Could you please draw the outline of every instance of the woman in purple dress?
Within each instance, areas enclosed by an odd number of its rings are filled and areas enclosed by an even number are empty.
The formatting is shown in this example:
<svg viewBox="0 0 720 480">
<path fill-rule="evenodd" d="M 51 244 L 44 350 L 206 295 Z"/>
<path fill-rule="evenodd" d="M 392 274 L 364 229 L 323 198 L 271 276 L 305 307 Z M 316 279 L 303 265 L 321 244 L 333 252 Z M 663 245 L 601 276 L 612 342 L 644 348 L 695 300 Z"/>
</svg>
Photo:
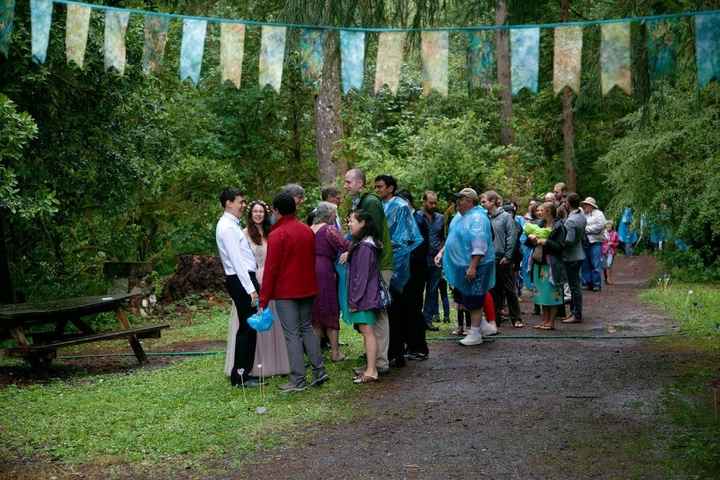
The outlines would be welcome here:
<svg viewBox="0 0 720 480">
<path fill-rule="evenodd" d="M 331 358 L 333 362 L 343 361 L 346 357 L 340 352 L 338 339 L 339 329 L 338 279 L 335 267 L 335 263 L 339 255 L 347 250 L 349 242 L 343 238 L 335 226 L 337 213 L 337 206 L 328 202 L 320 202 L 315 211 L 312 229 L 315 234 L 315 246 L 316 258 L 315 262 L 316 278 L 319 290 L 313 305 L 312 319 L 313 327 L 318 338 L 327 336 L 331 349 Z"/>
</svg>

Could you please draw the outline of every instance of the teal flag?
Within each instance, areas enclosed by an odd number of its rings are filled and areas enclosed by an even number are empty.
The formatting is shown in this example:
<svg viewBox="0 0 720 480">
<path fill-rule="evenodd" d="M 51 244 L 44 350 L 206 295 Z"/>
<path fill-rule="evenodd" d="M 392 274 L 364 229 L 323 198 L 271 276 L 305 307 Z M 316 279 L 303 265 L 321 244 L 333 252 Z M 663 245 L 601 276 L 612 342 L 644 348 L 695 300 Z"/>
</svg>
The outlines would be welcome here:
<svg viewBox="0 0 720 480">
<path fill-rule="evenodd" d="M 677 24 L 673 21 L 661 21 L 651 20 L 646 23 L 647 33 L 648 66 L 650 79 L 653 83 L 663 77 L 673 74 L 676 64 L 677 50 L 675 42 Z"/>
<path fill-rule="evenodd" d="M 324 51 L 325 31 L 317 29 L 305 29 L 301 31 L 300 40 L 301 70 L 303 79 L 306 84 L 315 87 L 319 87 L 322 75 L 324 60 Z"/>
<path fill-rule="evenodd" d="M 181 47 L 180 72 L 180 81 L 190 78 L 194 85 L 198 85 L 201 70 L 204 48 L 204 44 L 206 33 L 207 21 L 201 20 L 185 19 L 183 22 L 183 33 Z"/>
<path fill-rule="evenodd" d="M 259 63 L 259 84 L 262 89 L 268 84 L 277 92 L 279 92 L 281 85 L 283 65 L 284 61 L 286 34 L 286 27 L 263 26 L 261 32 L 261 47 Z"/>
<path fill-rule="evenodd" d="M 511 29 L 510 33 L 511 47 L 511 80 L 512 86 L 511 90 L 513 95 L 518 94 L 524 87 L 533 93 L 537 93 L 538 87 L 539 63 L 539 44 L 540 32 L 539 28 L 525 28 L 521 29 Z"/>
<path fill-rule="evenodd" d="M 363 82 L 364 74 L 365 40 L 365 32 L 340 30 L 341 65 L 342 83 L 343 93 L 346 94 L 352 89 L 361 90 Z"/>
<path fill-rule="evenodd" d="M 494 56 L 495 40 L 495 32 L 489 31 L 475 31 L 467 33 L 468 44 L 467 51 L 467 70 L 468 86 L 471 91 L 481 87 L 486 88 L 494 83 L 494 76 L 495 60 Z"/>
<path fill-rule="evenodd" d="M 0 52 L 7 58 L 14 22 L 15 0 L 0 0 Z"/>
<path fill-rule="evenodd" d="M 30 4 L 31 10 L 31 14 L 32 58 L 35 63 L 42 64 L 45 62 L 49 39 L 50 29 L 52 17 L 52 0 L 31 0 Z"/>
<path fill-rule="evenodd" d="M 720 81 L 720 14 L 712 15 L 697 15 L 695 18 L 696 40 L 696 58 L 698 83 L 701 88 L 708 84 L 713 79 Z"/>
<path fill-rule="evenodd" d="M 122 76 L 126 65 L 126 48 L 125 37 L 129 19 L 129 12 L 106 11 L 105 17 L 104 60 L 104 65 L 106 70 L 113 68 Z"/>
</svg>

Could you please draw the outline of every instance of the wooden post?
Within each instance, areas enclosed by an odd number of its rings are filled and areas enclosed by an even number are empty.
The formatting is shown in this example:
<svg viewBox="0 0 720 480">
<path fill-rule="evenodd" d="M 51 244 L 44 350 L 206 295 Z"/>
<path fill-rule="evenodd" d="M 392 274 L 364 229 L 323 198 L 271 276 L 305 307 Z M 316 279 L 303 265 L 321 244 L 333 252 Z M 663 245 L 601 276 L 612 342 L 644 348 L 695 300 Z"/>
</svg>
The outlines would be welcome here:
<svg viewBox="0 0 720 480">
<path fill-rule="evenodd" d="M 147 357 L 143 349 L 141 344 L 136 335 L 131 335 L 128 339 L 130 345 L 137 359 L 140 364 L 147 362 Z M 121 307 L 118 307 L 116 311 L 116 317 L 121 325 L 123 329 L 127 330 L 131 328 L 125 312 Z"/>
</svg>

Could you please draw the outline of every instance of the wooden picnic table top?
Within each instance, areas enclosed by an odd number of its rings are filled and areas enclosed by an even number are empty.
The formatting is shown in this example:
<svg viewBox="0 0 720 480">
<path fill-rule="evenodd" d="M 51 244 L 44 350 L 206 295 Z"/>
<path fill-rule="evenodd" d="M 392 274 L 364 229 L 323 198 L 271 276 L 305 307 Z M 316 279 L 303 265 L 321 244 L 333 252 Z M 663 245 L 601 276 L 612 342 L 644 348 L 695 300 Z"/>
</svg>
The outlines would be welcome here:
<svg viewBox="0 0 720 480">
<path fill-rule="evenodd" d="M 40 302 L 0 305 L 0 327 L 10 324 L 17 324 L 43 322 L 50 322 L 65 319 L 71 316 L 77 317 L 115 310 L 121 304 L 137 294 L 110 294 L 104 295 L 79 297 Z"/>
</svg>

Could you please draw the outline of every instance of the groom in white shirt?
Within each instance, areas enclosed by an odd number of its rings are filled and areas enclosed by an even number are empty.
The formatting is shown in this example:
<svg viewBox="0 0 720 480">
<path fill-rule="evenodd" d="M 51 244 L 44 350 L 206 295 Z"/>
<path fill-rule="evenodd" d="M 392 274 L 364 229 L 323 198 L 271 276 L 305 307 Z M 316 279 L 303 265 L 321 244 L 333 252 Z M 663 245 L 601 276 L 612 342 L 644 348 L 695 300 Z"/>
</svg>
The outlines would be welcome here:
<svg viewBox="0 0 720 480">
<path fill-rule="evenodd" d="M 253 367 L 257 332 L 248 325 L 247 320 L 257 309 L 258 293 L 259 287 L 255 276 L 256 268 L 256 260 L 240 225 L 240 218 L 246 207 L 246 203 L 243 192 L 237 189 L 228 188 L 221 193 L 219 199 L 224 211 L 216 226 L 216 241 L 225 274 L 226 287 L 235 305 L 238 314 L 239 326 L 236 336 L 235 354 L 234 363 L 230 379 L 233 386 L 256 387 L 260 385 L 258 379 L 249 375 Z"/>
</svg>

